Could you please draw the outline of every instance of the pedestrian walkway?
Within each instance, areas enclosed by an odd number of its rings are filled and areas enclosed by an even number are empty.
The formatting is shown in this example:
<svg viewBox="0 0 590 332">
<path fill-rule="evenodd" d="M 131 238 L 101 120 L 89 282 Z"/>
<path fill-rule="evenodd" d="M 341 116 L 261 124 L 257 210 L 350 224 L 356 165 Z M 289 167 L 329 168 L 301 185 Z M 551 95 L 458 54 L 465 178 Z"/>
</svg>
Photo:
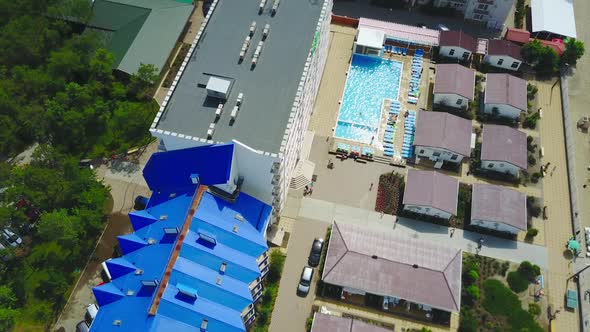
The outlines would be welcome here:
<svg viewBox="0 0 590 332">
<path fill-rule="evenodd" d="M 543 116 L 540 122 L 540 136 L 545 155 L 544 161 L 549 162 L 556 168 L 552 176 L 543 177 L 544 197 L 545 204 L 548 208 L 548 219 L 545 224 L 545 233 L 552 235 L 546 237 L 546 242 L 549 253 L 548 257 L 549 269 L 546 280 L 546 286 L 549 302 L 555 310 L 561 310 L 555 321 L 556 331 L 579 331 L 579 322 L 578 313 L 569 311 L 563 309 L 567 278 L 571 275 L 571 268 L 570 261 L 564 257 L 565 245 L 567 241 L 572 235 L 571 211 L 570 206 L 563 124 L 560 89 L 559 83 L 554 85 L 555 81 L 533 81 L 532 83 L 538 87 L 538 104 L 543 110 Z"/>
<path fill-rule="evenodd" d="M 547 251 L 546 247 L 491 236 L 458 229 L 451 235 L 449 227 L 391 215 L 382 215 L 377 212 L 310 198 L 303 198 L 299 212 L 299 217 L 329 222 L 335 221 L 367 226 L 381 231 L 407 235 L 417 239 L 427 240 L 462 249 L 466 252 L 519 263 L 525 260 L 530 261 L 544 269 L 548 267 Z M 484 241 L 482 249 L 478 251 L 478 242 L 482 237 Z"/>
</svg>

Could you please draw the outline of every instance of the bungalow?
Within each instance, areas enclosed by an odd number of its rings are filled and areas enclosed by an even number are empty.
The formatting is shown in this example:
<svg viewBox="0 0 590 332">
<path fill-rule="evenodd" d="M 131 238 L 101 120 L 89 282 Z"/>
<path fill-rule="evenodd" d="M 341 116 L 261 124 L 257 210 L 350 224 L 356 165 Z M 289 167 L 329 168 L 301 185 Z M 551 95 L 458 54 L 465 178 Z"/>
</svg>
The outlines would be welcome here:
<svg viewBox="0 0 590 332">
<path fill-rule="evenodd" d="M 527 82 L 520 78 L 507 74 L 490 73 L 492 74 L 486 74 L 486 79 L 484 99 L 484 112 L 506 118 L 517 119 L 521 113 L 527 111 Z"/>
<path fill-rule="evenodd" d="M 491 170 L 503 173 L 508 173 L 516 177 L 518 177 L 521 170 L 524 171 L 527 169 L 527 134 L 507 126 L 486 124 L 483 128 L 483 141 L 481 151 L 481 167 L 486 170 Z"/>
<path fill-rule="evenodd" d="M 521 55 L 521 46 L 506 40 L 497 39 L 495 40 L 489 40 L 487 53 L 484 58 L 484 62 L 494 67 L 500 68 L 513 71 L 518 71 L 523 61 L 523 57 Z"/>
<path fill-rule="evenodd" d="M 436 67 L 436 73 L 434 89 L 434 104 L 446 106 L 461 109 L 467 109 L 468 103 L 474 99 L 475 79 L 475 71 L 473 70 L 458 64 L 438 64 Z"/>
<path fill-rule="evenodd" d="M 477 48 L 477 40 L 473 37 L 462 31 L 441 31 L 439 39 L 439 56 L 457 59 L 461 61 L 468 61 Z"/>
<path fill-rule="evenodd" d="M 361 320 L 345 317 L 341 317 L 317 312 L 314 314 L 311 332 L 325 332 L 329 331 L 334 332 L 391 332 L 391 330 L 367 323 Z"/>
<path fill-rule="evenodd" d="M 442 246 L 434 242 L 420 240 L 387 232 L 371 230 L 358 225 L 334 222 L 332 229 L 322 276 L 322 280 L 341 292 L 340 300 L 363 305 L 369 297 L 374 299 L 375 295 L 383 298 L 383 310 L 391 310 L 397 306 L 402 306 L 403 310 L 420 310 L 422 317 L 434 314 L 433 308 L 449 313 L 458 313 L 461 306 L 461 276 L 462 254 L 461 249 Z"/>
<path fill-rule="evenodd" d="M 404 210 L 416 213 L 440 218 L 448 220 L 451 216 L 456 215 L 457 209 L 459 181 L 454 178 L 435 171 L 408 170 L 404 192 L 403 200 Z"/>
<path fill-rule="evenodd" d="M 519 231 L 527 231 L 527 220 L 526 195 L 518 191 L 499 186 L 486 184 L 474 184 L 472 195 L 471 224 L 473 225 L 493 230 L 517 235 Z"/>
<path fill-rule="evenodd" d="M 464 158 L 468 158 L 471 155 L 472 127 L 471 121 L 443 112 L 435 112 L 423 111 L 418 114 L 415 136 L 413 144 L 416 155 L 416 162 L 420 162 L 420 158 L 426 158 L 437 163 L 436 167 L 441 167 L 443 162 L 460 163 Z"/>
</svg>

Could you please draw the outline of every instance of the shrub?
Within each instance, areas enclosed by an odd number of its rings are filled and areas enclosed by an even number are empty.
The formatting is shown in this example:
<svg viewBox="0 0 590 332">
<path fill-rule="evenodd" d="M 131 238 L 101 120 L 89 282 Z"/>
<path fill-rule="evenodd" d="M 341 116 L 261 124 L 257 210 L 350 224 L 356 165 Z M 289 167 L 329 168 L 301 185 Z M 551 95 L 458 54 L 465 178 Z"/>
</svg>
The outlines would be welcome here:
<svg viewBox="0 0 590 332">
<path fill-rule="evenodd" d="M 540 118 L 540 116 L 538 112 L 534 112 L 534 113 L 527 116 L 523 122 L 523 126 L 524 128 L 535 129 L 537 125 L 537 123 Z"/>
<path fill-rule="evenodd" d="M 308 317 L 308 319 L 306 321 L 306 331 L 309 332 L 311 331 L 313 324 L 313 317 Z"/>
<path fill-rule="evenodd" d="M 278 282 L 281 274 L 286 256 L 280 252 L 280 251 L 276 250 L 271 253 L 270 258 L 270 262 L 269 271 L 267 277 L 267 281 L 270 283 Z"/>
<path fill-rule="evenodd" d="M 464 274 L 465 283 L 467 284 L 471 284 L 478 280 L 479 279 L 479 275 L 477 271 L 475 270 L 469 270 L 468 272 Z"/>
<path fill-rule="evenodd" d="M 540 267 L 528 261 L 523 261 L 518 268 L 518 272 L 520 273 L 526 278 L 531 281 L 533 280 L 540 275 Z"/>
<path fill-rule="evenodd" d="M 466 293 L 469 299 L 472 303 L 476 302 L 480 297 L 480 290 L 477 285 L 471 285 L 466 288 Z"/>
<path fill-rule="evenodd" d="M 538 324 L 530 313 L 522 309 L 522 305 L 518 297 L 505 286 L 501 281 L 493 279 L 489 279 L 484 282 L 484 293 L 483 306 L 489 313 L 495 315 L 507 317 L 507 322 L 510 326 L 510 331 L 540 332 L 544 331 Z"/>
<path fill-rule="evenodd" d="M 536 159 L 534 156 L 530 155 L 528 157 L 528 165 L 531 166 L 537 165 L 536 164 L 537 160 Z"/>
<path fill-rule="evenodd" d="M 530 228 L 527 230 L 526 237 L 530 238 L 533 238 L 538 235 L 538 230 L 535 228 Z"/>
<path fill-rule="evenodd" d="M 462 308 L 461 312 L 461 316 L 459 330 L 461 332 L 476 332 L 478 329 L 479 324 L 472 310 L 466 308 Z"/>
<path fill-rule="evenodd" d="M 528 312 L 533 316 L 539 316 L 541 313 L 541 308 L 538 304 L 534 303 L 529 303 L 529 307 Z"/>
<path fill-rule="evenodd" d="M 535 97 L 538 91 L 538 89 L 535 85 L 528 83 L 527 86 L 527 99 L 529 100 L 533 100 Z"/>
<path fill-rule="evenodd" d="M 513 272 L 509 272 L 507 277 L 507 281 L 510 287 L 514 292 L 519 293 L 527 289 L 529 284 L 529 282 L 525 276 L 517 271 L 511 271 Z"/>
<path fill-rule="evenodd" d="M 536 172 L 532 174 L 530 180 L 534 183 L 538 183 L 539 179 L 542 177 L 541 173 L 537 172 Z"/>
</svg>

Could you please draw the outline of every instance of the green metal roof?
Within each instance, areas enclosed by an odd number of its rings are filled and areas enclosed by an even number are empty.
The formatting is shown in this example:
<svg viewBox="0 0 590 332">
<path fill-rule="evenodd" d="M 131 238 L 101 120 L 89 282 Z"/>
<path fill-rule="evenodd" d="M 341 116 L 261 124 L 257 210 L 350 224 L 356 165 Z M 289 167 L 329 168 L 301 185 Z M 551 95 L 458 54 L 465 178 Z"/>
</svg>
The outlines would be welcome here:
<svg viewBox="0 0 590 332">
<path fill-rule="evenodd" d="M 193 4 L 172 0 L 95 0 L 93 7 L 93 17 L 88 25 L 91 30 L 102 34 L 108 50 L 114 54 L 114 60 L 115 68 L 130 74 L 135 73 L 139 67 L 141 63 L 152 64 L 161 70 L 180 35 L 193 9 Z"/>
</svg>

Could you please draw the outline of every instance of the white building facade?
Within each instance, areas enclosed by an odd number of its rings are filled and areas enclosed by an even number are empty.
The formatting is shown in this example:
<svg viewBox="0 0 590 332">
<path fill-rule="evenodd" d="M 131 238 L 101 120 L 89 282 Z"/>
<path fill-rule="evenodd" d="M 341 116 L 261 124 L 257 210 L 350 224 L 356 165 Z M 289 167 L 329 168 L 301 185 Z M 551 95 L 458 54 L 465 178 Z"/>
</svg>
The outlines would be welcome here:
<svg viewBox="0 0 590 332">
<path fill-rule="evenodd" d="M 485 103 L 484 108 L 484 112 L 490 114 L 496 114 L 501 117 L 509 118 L 513 119 L 517 119 L 523 111 L 511 105 L 505 104 Z"/>
<path fill-rule="evenodd" d="M 502 173 L 508 173 L 516 177 L 519 177 L 521 169 L 517 166 L 507 162 L 503 161 L 485 160 L 481 160 L 481 168 L 483 169 L 490 170 Z"/>
<path fill-rule="evenodd" d="M 487 220 L 476 219 L 472 219 L 470 224 L 474 225 L 492 230 L 497 231 L 508 233 L 512 234 L 517 235 L 521 230 L 511 225 L 505 224 L 505 223 Z"/>
<path fill-rule="evenodd" d="M 491 55 L 487 54 L 484 58 L 484 63 L 488 64 L 491 66 L 508 70 L 514 71 L 518 71 L 522 63 L 522 61 L 507 55 Z"/>
<path fill-rule="evenodd" d="M 291 178 L 297 163 L 312 112 L 327 58 L 329 46 L 331 12 L 333 4 L 332 0 L 324 0 L 320 17 L 317 24 L 314 41 L 309 53 L 300 80 L 278 153 L 258 150 L 236 140 L 231 141 L 236 143 L 234 155 L 235 172 L 232 176 L 233 180 L 224 187 L 217 186 L 225 190 L 231 190 L 239 178 L 243 179 L 242 189 L 250 195 L 273 207 L 272 222 L 279 216 L 285 204 Z M 155 128 L 173 92 L 175 84 L 173 84 L 149 130 L 154 137 L 161 139 L 167 151 L 203 145 L 225 143 Z M 185 64 L 189 61 L 193 53 L 217 1 L 215 0 L 185 58 Z M 179 81 L 183 66 L 176 76 L 175 81 Z"/>
<path fill-rule="evenodd" d="M 445 149 L 423 146 L 415 145 L 415 153 L 417 158 L 416 162 L 418 163 L 420 158 L 426 158 L 434 162 L 441 161 L 455 163 L 461 163 L 464 157 L 467 157 L 462 155 Z"/>
<path fill-rule="evenodd" d="M 455 46 L 440 46 L 439 51 L 439 56 L 442 56 L 448 58 L 453 58 L 462 61 L 466 61 L 470 58 L 472 53 L 468 50 L 461 47 Z"/>
<path fill-rule="evenodd" d="M 465 19 L 480 22 L 484 24 L 489 28 L 494 29 L 502 29 L 509 13 L 514 3 L 514 0 L 432 0 L 435 7 L 451 7 L 462 13 Z"/>
<path fill-rule="evenodd" d="M 404 205 L 404 210 L 424 215 L 440 218 L 448 220 L 452 215 L 451 213 L 444 211 L 434 207 L 428 206 L 424 206 L 408 204 Z"/>
<path fill-rule="evenodd" d="M 446 106 L 461 109 L 466 109 L 470 100 L 463 96 L 457 94 L 449 93 L 434 93 L 434 98 L 433 100 L 434 104 Z"/>
</svg>

